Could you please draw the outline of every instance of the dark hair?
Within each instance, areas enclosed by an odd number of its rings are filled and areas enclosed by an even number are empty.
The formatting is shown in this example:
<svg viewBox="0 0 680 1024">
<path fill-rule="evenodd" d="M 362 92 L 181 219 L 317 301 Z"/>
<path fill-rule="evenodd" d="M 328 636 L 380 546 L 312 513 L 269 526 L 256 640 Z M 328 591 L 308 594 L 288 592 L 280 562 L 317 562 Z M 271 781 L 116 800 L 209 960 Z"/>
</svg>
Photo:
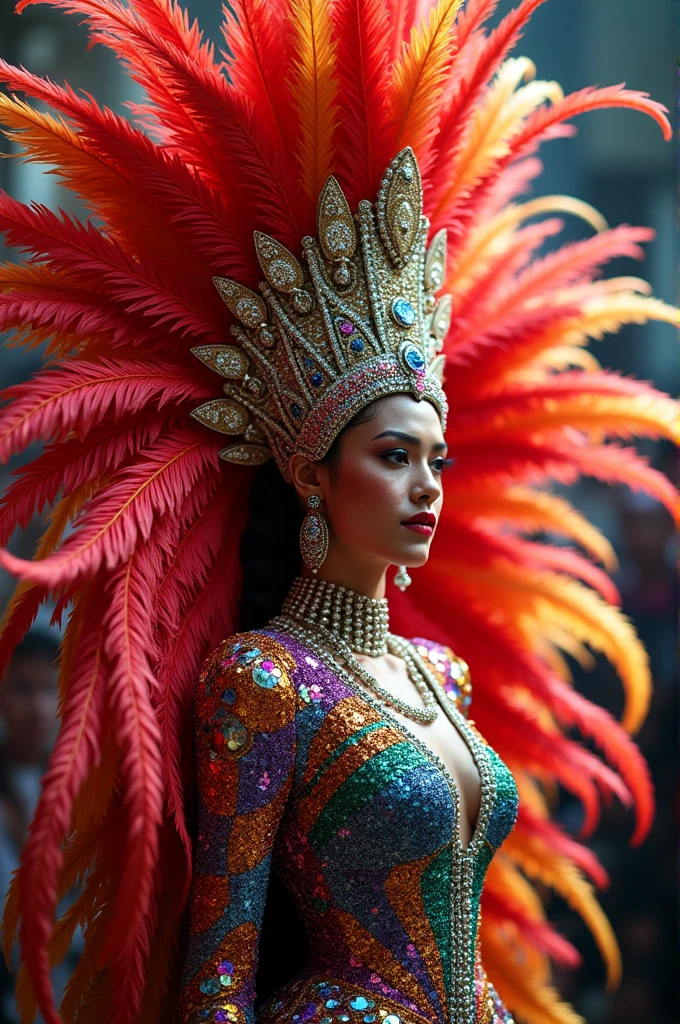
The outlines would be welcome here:
<svg viewBox="0 0 680 1024">
<path fill-rule="evenodd" d="M 240 553 L 243 575 L 241 629 L 248 630 L 260 628 L 279 612 L 293 579 L 300 570 L 299 532 L 303 517 L 297 494 L 293 486 L 285 482 L 274 461 L 270 460 L 258 470 L 250 492 L 248 523 L 242 537 Z M 337 435 L 321 463 L 335 468 L 339 461 L 344 434 L 351 428 L 374 419 L 380 412 L 384 400 L 377 399 L 360 410 Z"/>
</svg>

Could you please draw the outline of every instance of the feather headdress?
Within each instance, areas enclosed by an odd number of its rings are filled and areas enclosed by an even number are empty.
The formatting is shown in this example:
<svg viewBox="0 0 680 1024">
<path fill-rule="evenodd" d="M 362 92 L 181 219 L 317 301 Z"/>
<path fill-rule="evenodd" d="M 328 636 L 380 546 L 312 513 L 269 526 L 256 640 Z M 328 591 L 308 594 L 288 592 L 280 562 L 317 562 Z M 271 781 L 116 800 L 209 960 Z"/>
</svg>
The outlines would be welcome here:
<svg viewBox="0 0 680 1024">
<path fill-rule="evenodd" d="M 594 855 L 550 820 L 546 795 L 555 779 L 584 803 L 586 835 L 597 823 L 601 799 L 614 794 L 636 809 L 635 844 L 643 840 L 653 816 L 649 773 L 631 737 L 647 712 L 650 684 L 647 660 L 607 575 L 615 560 L 607 541 L 547 484 L 586 475 L 644 490 L 672 508 L 675 492 L 626 442 L 633 436 L 673 437 L 678 406 L 651 386 L 601 369 L 586 344 L 629 323 L 679 320 L 637 277 L 601 279 L 601 268 L 615 256 L 642 257 L 647 228 L 606 228 L 596 211 L 566 196 L 519 199 L 542 168 L 535 151 L 543 141 L 572 133 L 571 118 L 584 111 L 616 106 L 646 113 L 671 137 L 665 107 L 622 85 L 563 94 L 556 82 L 538 81 L 530 60 L 508 56 L 540 0 L 523 0 L 492 32 L 484 30 L 495 0 L 368 0 L 235 0 L 225 8 L 223 61 L 174 0 L 48 0 L 52 6 L 83 17 L 92 43 L 109 47 L 147 96 L 125 119 L 85 96 L 0 60 L 0 121 L 27 161 L 45 162 L 82 199 L 93 221 L 0 195 L 0 231 L 30 259 L 0 266 L 0 326 L 28 347 L 46 342 L 51 364 L 28 383 L 6 389 L 0 419 L 0 457 L 5 460 L 39 439 L 45 450 L 19 471 L 0 506 L 0 544 L 48 504 L 52 515 L 34 562 L 25 562 L 0 549 L 0 563 L 20 579 L 0 635 L 0 669 L 48 598 L 68 620 L 60 657 L 61 728 L 4 916 L 5 951 L 19 933 L 23 961 L 17 989 L 25 1021 L 38 1005 L 48 1024 L 166 1020 L 176 998 L 176 934 L 192 871 L 184 804 L 191 781 L 191 696 L 201 661 L 213 645 L 237 628 L 240 589 L 238 547 L 252 470 L 220 463 L 215 439 L 189 412 L 215 392 L 211 372 L 195 363 L 191 347 L 222 342 L 230 319 L 210 279 L 224 274 L 252 288 L 259 280 L 252 230 L 268 232 L 295 253 L 313 226 L 318 190 L 332 171 L 351 203 L 374 196 L 383 170 L 397 151 L 410 144 L 422 168 L 426 216 L 449 233 L 448 281 L 454 311 L 444 350 L 452 402 L 447 439 L 458 460 L 440 528 L 439 557 L 417 574 L 413 602 L 394 596 L 395 612 L 412 632 L 447 640 L 470 663 L 475 684 L 474 718 L 517 777 L 522 803 L 517 827 L 490 869 L 484 897 L 482 940 L 487 972 L 512 1011 L 531 1024 L 570 1024 L 578 1019 L 548 984 L 550 959 L 573 965 L 577 953 L 548 923 L 532 883 L 550 885 L 587 920 L 615 985 L 621 970 L 616 942 L 593 893 L 606 879 Z M 589 648 L 607 655 L 621 676 L 627 700 L 622 724 L 573 690 L 563 654 L 586 660 Z M 76 925 L 85 925 L 86 948 L 57 1013 L 49 967 L 63 958 Z M 538 257 L 541 243 L 560 232 L 563 212 L 583 216 L 595 229 L 593 236 Z M 54 921 L 59 898 L 80 880 L 83 893 L 62 919 Z M 561 533 L 574 547 L 537 543 L 532 533 Z M 574 726 L 602 752 L 602 759 L 565 733 Z M 31 107 L 18 93 L 48 104 L 53 113 Z"/>
</svg>

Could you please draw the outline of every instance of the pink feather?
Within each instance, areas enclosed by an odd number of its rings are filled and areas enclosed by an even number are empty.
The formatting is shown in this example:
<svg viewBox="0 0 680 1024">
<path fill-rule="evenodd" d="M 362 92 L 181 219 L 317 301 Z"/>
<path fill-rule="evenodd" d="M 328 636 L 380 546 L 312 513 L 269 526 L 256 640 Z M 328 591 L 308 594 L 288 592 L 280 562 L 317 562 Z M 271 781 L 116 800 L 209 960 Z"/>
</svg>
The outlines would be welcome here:
<svg viewBox="0 0 680 1024">
<path fill-rule="evenodd" d="M 198 428 L 185 427 L 168 435 L 145 451 L 132 466 L 122 468 L 112 475 L 110 484 L 102 494 L 95 496 L 79 515 L 73 532 L 54 555 L 37 562 L 25 561 L 0 548 L 0 564 L 21 578 L 34 580 L 52 589 L 63 585 L 92 578 L 103 567 L 110 571 L 130 558 L 138 541 L 148 538 L 157 517 L 178 510 L 201 476 L 217 470 L 217 443 L 207 445 Z"/>
</svg>

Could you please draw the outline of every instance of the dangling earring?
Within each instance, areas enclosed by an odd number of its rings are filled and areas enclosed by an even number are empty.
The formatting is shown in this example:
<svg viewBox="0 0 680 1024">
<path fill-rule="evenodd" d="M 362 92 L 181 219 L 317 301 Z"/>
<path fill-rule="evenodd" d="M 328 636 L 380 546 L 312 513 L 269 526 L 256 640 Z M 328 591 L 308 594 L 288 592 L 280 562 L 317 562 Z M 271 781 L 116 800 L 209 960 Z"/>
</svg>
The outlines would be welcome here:
<svg viewBox="0 0 680 1024">
<path fill-rule="evenodd" d="M 400 566 L 393 579 L 394 583 L 400 591 L 404 592 L 407 588 L 412 583 L 412 579 L 409 574 L 405 566 Z"/>
<path fill-rule="evenodd" d="M 303 560 L 313 574 L 317 573 L 327 555 L 329 543 L 329 534 L 326 522 L 318 510 L 322 501 L 317 494 L 311 494 L 308 499 L 308 511 L 303 521 L 300 532 L 300 547 Z"/>
</svg>

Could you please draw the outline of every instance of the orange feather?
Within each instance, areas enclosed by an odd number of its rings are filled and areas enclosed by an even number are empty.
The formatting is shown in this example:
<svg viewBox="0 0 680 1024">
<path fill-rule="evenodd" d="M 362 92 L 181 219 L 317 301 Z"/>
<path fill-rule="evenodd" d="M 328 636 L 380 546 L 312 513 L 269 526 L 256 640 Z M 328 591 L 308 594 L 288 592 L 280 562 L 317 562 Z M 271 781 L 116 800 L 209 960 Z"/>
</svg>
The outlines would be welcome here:
<svg viewBox="0 0 680 1024">
<path fill-rule="evenodd" d="M 336 62 L 336 44 L 333 38 L 330 5 L 324 0 L 290 0 L 289 17 L 293 27 L 294 49 L 288 79 L 288 88 L 299 117 L 300 132 L 295 154 L 299 167 L 299 176 L 305 196 L 315 205 L 321 189 L 332 169 L 335 157 L 336 133 L 338 121 Z"/>
</svg>

